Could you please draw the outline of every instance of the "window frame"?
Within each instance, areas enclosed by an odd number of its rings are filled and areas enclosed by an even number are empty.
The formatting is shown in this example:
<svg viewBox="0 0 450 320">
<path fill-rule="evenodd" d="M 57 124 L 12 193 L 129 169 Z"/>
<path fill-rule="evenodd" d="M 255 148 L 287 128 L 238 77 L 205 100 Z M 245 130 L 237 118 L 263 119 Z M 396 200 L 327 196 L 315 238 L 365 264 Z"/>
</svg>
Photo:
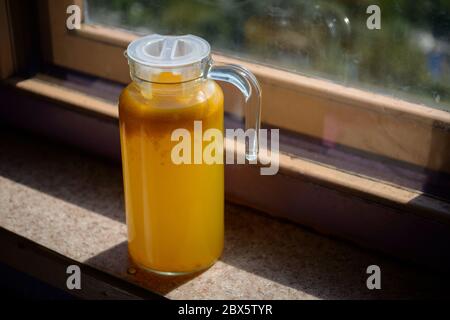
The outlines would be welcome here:
<svg viewBox="0 0 450 320">
<path fill-rule="evenodd" d="M 3 39 L 2 44 L 0 48 L 0 79 L 6 79 L 14 73 L 14 62 L 13 57 L 14 57 L 12 45 L 11 32 L 10 28 L 11 24 L 9 15 L 8 2 L 5 0 L 0 0 L 0 39 Z"/>
<path fill-rule="evenodd" d="M 286 129 L 316 138 L 323 139 L 326 122 L 331 121 L 339 124 L 341 132 L 335 139 L 335 143 L 378 155 L 420 166 L 428 169 L 450 173 L 450 113 L 445 111 L 358 89 L 347 87 L 324 80 L 309 77 L 266 66 L 213 53 L 213 59 L 219 63 L 231 63 L 243 65 L 255 74 L 261 85 L 263 94 L 262 103 L 262 121 L 269 125 Z M 72 4 L 79 5 L 84 12 L 83 0 L 42 0 L 43 11 L 47 13 L 49 25 L 44 35 L 48 35 L 43 53 L 47 62 L 122 83 L 129 83 L 128 67 L 123 55 L 126 45 L 138 36 L 123 30 L 82 23 L 81 29 L 70 31 L 66 29 L 66 7 Z M 225 110 L 234 113 L 236 103 L 226 103 Z M 437 146 L 438 152 L 431 152 L 430 146 Z M 224 90 L 232 90 L 226 86 Z"/>
</svg>

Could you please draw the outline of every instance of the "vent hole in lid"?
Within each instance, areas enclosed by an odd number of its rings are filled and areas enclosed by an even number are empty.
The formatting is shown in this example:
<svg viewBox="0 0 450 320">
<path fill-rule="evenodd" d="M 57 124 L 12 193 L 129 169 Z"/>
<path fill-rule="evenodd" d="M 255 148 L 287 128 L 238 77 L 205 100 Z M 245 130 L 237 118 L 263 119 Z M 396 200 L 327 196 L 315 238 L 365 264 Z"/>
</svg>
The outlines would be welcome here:
<svg viewBox="0 0 450 320">
<path fill-rule="evenodd" d="M 175 44 L 175 49 L 173 52 L 173 58 L 177 58 L 185 56 L 190 54 L 193 50 L 192 45 L 187 42 L 183 40 L 179 39 Z"/>
<path fill-rule="evenodd" d="M 159 40 L 146 44 L 144 48 L 144 51 L 147 55 L 155 57 L 159 57 L 160 56 L 163 49 L 164 39 L 160 39 L 162 40 Z"/>
</svg>

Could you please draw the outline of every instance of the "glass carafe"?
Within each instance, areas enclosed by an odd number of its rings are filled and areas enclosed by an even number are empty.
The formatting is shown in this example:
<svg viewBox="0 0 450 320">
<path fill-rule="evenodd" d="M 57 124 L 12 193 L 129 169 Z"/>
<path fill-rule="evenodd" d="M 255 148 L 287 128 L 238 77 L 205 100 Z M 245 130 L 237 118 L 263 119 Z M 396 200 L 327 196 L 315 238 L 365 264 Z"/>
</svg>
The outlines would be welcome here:
<svg viewBox="0 0 450 320">
<path fill-rule="evenodd" d="M 221 88 L 214 80 L 230 82 L 245 96 L 245 120 L 248 137 L 246 141 L 246 159 L 255 161 L 258 154 L 258 136 L 260 121 L 260 89 L 256 78 L 244 68 L 234 65 L 215 65 L 212 60 L 208 42 L 194 35 L 176 36 L 150 35 L 133 41 L 126 50 L 132 82 L 121 93 L 119 106 L 120 132 L 129 252 L 132 259 L 141 268 L 164 274 L 180 274 L 198 271 L 211 266 L 221 255 L 224 238 L 224 162 L 205 163 L 194 158 L 195 149 L 205 144 L 201 136 L 193 139 L 190 151 L 193 160 L 191 164 L 174 162 L 172 155 L 174 146 L 180 141 L 174 141 L 173 133 L 178 129 L 186 130 L 194 138 L 194 126 L 200 124 L 203 133 L 209 129 L 216 129 L 223 133 L 223 109 L 224 97 Z M 223 148 L 221 154 L 223 160 Z"/>
</svg>

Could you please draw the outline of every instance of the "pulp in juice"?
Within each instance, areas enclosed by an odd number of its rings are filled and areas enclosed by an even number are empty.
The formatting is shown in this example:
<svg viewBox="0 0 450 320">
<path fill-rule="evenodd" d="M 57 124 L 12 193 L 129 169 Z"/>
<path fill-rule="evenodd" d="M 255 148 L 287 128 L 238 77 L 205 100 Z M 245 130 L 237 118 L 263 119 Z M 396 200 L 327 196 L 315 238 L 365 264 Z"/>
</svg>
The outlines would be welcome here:
<svg viewBox="0 0 450 320">
<path fill-rule="evenodd" d="M 141 267 L 160 272 L 181 273 L 196 271 L 210 266 L 220 255 L 223 247 L 224 219 L 224 164 L 174 164 L 171 159 L 171 150 L 177 142 L 171 140 L 171 134 L 175 129 L 182 128 L 189 130 L 193 138 L 194 121 L 202 121 L 203 130 L 214 128 L 223 131 L 223 94 L 221 89 L 214 81 L 202 79 L 179 84 L 139 84 L 134 82 L 124 89 L 121 95 L 119 104 L 120 132 L 129 251 L 132 259 Z"/>
</svg>

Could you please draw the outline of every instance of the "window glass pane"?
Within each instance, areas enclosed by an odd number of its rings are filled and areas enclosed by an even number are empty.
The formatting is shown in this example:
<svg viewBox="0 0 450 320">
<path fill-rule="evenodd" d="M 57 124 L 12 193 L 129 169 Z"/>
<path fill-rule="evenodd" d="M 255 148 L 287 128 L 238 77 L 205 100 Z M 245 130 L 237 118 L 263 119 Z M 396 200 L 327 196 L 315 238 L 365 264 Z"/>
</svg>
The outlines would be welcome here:
<svg viewBox="0 0 450 320">
<path fill-rule="evenodd" d="M 191 33 L 201 36 L 208 40 L 216 51 L 312 76 L 324 78 L 344 84 L 374 91 L 450 111 L 450 0 L 427 0 L 421 1 L 399 0 L 315 0 L 193 0 L 87 0 L 87 22 L 124 28 L 142 33 L 182 34 Z M 366 23 L 376 26 L 376 15 L 365 12 L 370 5 L 377 5 L 380 9 L 380 29 L 369 29 Z"/>
<path fill-rule="evenodd" d="M 196 34 L 208 40 L 216 51 L 239 58 L 367 90 L 450 111 L 450 0 L 422 1 L 398 0 L 216 0 L 87 0 L 86 5 L 86 22 L 124 28 L 138 33 L 183 34 Z M 450 143 L 443 143 L 446 130 L 445 124 L 407 119 L 396 121 L 394 115 L 387 117 L 384 109 L 370 115 L 358 116 L 362 110 L 350 111 L 361 106 L 348 105 L 345 112 L 334 109 L 324 115 L 313 113 L 318 119 L 316 131 L 280 127 L 280 151 L 345 171 L 373 178 L 449 200 L 450 170 L 447 159 L 450 152 Z M 369 5 L 377 5 L 381 10 L 381 29 L 369 29 L 366 22 L 372 16 L 366 12 Z M 225 123 L 226 128 L 243 127 L 242 119 L 231 117 Z M 235 99 L 228 97 L 228 105 L 241 104 Z M 369 134 L 354 138 L 365 129 Z M 306 108 L 315 106 L 306 104 L 297 107 Z"/>
</svg>

